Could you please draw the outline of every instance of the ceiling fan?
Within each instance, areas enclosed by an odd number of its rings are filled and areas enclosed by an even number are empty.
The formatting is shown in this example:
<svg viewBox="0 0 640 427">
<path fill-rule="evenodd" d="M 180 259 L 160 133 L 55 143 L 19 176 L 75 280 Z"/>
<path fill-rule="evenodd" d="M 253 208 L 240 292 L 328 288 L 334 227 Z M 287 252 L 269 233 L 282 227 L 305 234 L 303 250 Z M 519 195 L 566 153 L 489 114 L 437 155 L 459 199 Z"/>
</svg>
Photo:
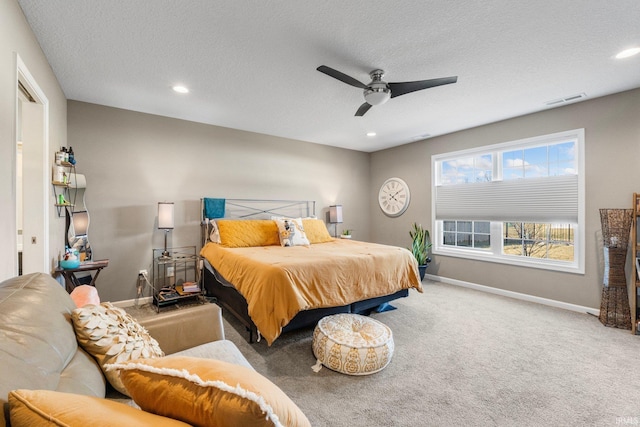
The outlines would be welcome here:
<svg viewBox="0 0 640 427">
<path fill-rule="evenodd" d="M 322 65 L 317 68 L 318 71 L 352 86 L 363 89 L 365 101 L 357 110 L 355 116 L 362 116 L 374 105 L 380 105 L 395 97 L 409 93 L 425 89 L 457 82 L 457 76 L 410 82 L 388 83 L 382 80 L 384 74 L 383 70 L 377 69 L 370 72 L 370 76 L 372 80 L 369 84 L 364 84 L 354 78 L 327 66 Z"/>
</svg>

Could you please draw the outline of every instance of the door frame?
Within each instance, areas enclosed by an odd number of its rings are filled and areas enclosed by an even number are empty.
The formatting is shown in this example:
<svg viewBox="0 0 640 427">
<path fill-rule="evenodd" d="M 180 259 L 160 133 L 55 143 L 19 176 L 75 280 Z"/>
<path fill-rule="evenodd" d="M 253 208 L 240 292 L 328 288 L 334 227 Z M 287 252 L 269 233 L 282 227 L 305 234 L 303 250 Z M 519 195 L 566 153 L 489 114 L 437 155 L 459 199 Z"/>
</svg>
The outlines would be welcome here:
<svg viewBox="0 0 640 427">
<path fill-rule="evenodd" d="M 41 171 L 41 176 L 34 181 L 37 188 L 32 189 L 42 195 L 41 209 L 37 209 L 30 220 L 33 224 L 33 228 L 42 233 L 36 244 L 37 248 L 31 253 L 37 257 L 34 263 L 40 272 L 51 272 L 51 266 L 49 265 L 50 253 L 49 243 L 50 185 L 48 162 L 49 156 L 49 103 L 48 99 L 19 55 L 15 53 L 16 72 L 15 79 L 15 110 L 13 160 L 14 197 L 13 199 L 14 207 L 17 207 L 17 152 L 18 132 L 19 82 L 23 84 L 38 104 L 42 105 L 42 142 L 39 151 L 40 157 L 39 162 L 36 166 L 37 170 Z M 30 241 L 31 237 L 23 235 L 23 247 L 32 245 Z M 13 228 L 17 238 L 17 213 L 15 211 Z M 16 257 L 14 276 L 18 274 L 18 262 L 17 252 Z M 15 239 L 14 252 L 17 250 L 17 240 Z M 24 148 L 23 150 L 23 165 L 24 163 Z M 23 178 L 23 192 L 25 191 Z M 23 226 L 25 217 L 23 213 Z"/>
</svg>

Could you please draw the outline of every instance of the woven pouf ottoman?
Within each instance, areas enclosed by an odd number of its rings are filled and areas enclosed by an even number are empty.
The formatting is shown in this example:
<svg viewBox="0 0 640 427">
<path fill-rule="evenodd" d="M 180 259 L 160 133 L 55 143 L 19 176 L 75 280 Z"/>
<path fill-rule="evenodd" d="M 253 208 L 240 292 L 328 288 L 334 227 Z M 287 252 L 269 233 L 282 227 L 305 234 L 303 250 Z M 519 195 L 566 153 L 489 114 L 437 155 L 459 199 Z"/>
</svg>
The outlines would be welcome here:
<svg viewBox="0 0 640 427">
<path fill-rule="evenodd" d="M 313 352 L 318 362 L 314 368 L 318 370 L 323 365 L 335 371 L 350 375 L 366 375 L 378 372 L 388 366 L 394 351 L 394 343 L 392 333 L 389 327 L 374 319 L 356 314 L 345 313 L 327 316 L 321 319 L 314 330 L 313 341 Z"/>
</svg>

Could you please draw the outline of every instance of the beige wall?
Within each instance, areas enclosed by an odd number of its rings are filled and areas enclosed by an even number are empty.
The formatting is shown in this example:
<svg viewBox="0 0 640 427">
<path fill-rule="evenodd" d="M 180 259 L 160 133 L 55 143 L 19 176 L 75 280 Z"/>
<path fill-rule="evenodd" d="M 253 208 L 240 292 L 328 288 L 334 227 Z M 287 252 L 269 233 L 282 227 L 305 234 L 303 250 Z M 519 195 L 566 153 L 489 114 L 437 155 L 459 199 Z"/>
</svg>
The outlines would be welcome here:
<svg viewBox="0 0 640 427">
<path fill-rule="evenodd" d="M 374 153 L 371 157 L 371 236 L 374 241 L 408 247 L 410 241 L 407 233 L 412 222 L 417 221 L 431 228 L 431 155 L 585 127 L 586 189 L 586 274 L 582 275 L 556 272 L 435 255 L 427 273 L 445 277 L 599 309 L 602 280 L 601 241 L 596 237 L 600 231 L 599 208 L 631 208 L 632 193 L 640 191 L 640 93 L 638 89 L 504 121 Z M 392 176 L 399 176 L 407 182 L 411 190 L 411 205 L 404 215 L 396 219 L 386 218 L 376 204 L 377 191 L 384 180 Z"/>
<path fill-rule="evenodd" d="M 177 228 L 171 233 L 171 245 L 198 244 L 198 200 L 202 196 L 310 199 L 316 200 L 319 216 L 331 203 L 343 203 L 345 215 L 344 228 L 354 228 L 356 238 L 407 247 L 409 243 L 408 230 L 413 221 L 431 225 L 430 156 L 436 154 L 578 128 L 586 128 L 586 275 L 577 275 L 440 256 L 434 257 L 429 273 L 451 278 L 596 308 L 600 302 L 601 275 L 599 207 L 630 208 L 631 193 L 639 191 L 640 127 L 640 89 L 575 104 L 369 154 L 131 112 L 72 101 L 68 105 L 54 75 L 15 0 L 0 1 L 0 207 L 0 280 L 15 274 L 15 189 L 16 53 L 21 57 L 49 100 L 49 158 L 67 140 L 67 120 L 70 140 L 79 161 L 78 172 L 88 176 L 87 203 L 91 213 L 90 237 L 97 258 L 111 258 L 111 266 L 102 273 L 98 285 L 102 298 L 114 300 L 133 298 L 138 269 L 151 267 L 151 248 L 162 246 L 162 233 L 155 229 L 156 203 L 161 200 L 176 201 Z M 392 175 L 406 179 L 412 191 L 412 204 L 401 218 L 386 218 L 377 206 L 377 190 L 384 180 Z M 56 216 L 51 194 L 49 222 L 51 264 L 63 246 L 64 221 Z"/>
<path fill-rule="evenodd" d="M 15 141 L 16 113 L 16 54 L 19 55 L 49 101 L 49 156 L 52 160 L 56 148 L 66 143 L 66 99 L 35 37 L 27 23 L 17 2 L 13 0 L 2 0 L 0 4 L 0 208 L 0 280 L 10 277 L 17 273 L 15 195 L 15 162 L 16 156 Z M 51 266 L 53 265 L 62 246 L 64 220 L 57 218 L 53 204 L 53 197 L 50 197 L 51 204 L 49 221 Z M 49 193 L 51 188 L 47 186 Z"/>
<path fill-rule="evenodd" d="M 97 286 L 103 300 L 120 300 L 134 298 L 138 271 L 144 268 L 151 270 L 152 248 L 163 247 L 163 232 L 156 229 L 157 201 L 175 201 L 176 227 L 169 235 L 169 246 L 200 245 L 199 200 L 203 197 L 315 200 L 318 217 L 323 218 L 328 206 L 337 202 L 343 205 L 345 222 L 337 228 L 353 228 L 356 238 L 369 239 L 369 154 L 253 133 L 73 101 L 68 102 L 69 145 L 73 147 L 77 161 L 77 172 L 85 174 L 87 179 L 86 202 L 91 218 L 89 236 L 96 258 L 110 258 L 110 266 L 101 273 Z"/>
</svg>

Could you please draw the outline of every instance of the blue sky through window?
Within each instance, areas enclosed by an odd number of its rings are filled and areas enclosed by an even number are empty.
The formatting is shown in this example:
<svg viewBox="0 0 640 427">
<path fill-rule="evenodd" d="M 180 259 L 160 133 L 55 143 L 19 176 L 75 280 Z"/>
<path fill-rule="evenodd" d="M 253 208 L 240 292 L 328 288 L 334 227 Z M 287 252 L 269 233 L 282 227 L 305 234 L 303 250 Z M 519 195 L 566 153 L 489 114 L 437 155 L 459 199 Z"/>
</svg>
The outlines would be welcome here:
<svg viewBox="0 0 640 427">
<path fill-rule="evenodd" d="M 557 144 L 534 147 L 510 151 L 503 153 L 503 179 L 505 180 L 565 175 L 575 174 L 575 143 L 572 141 Z"/>
<path fill-rule="evenodd" d="M 457 184 L 477 182 L 486 182 L 492 180 L 492 154 L 482 154 L 484 155 L 466 157 L 442 162 L 441 179 L 441 184 Z"/>
</svg>

